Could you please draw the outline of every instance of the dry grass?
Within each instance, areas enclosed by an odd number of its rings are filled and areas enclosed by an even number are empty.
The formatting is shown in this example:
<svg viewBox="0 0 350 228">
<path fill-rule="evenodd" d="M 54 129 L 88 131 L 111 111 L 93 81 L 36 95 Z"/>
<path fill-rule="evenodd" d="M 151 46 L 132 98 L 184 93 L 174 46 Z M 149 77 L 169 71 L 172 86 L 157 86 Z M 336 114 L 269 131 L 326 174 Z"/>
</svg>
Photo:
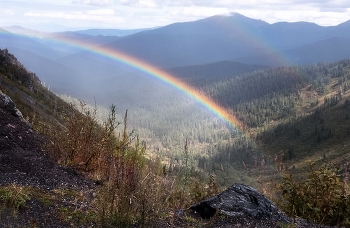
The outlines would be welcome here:
<svg viewBox="0 0 350 228">
<path fill-rule="evenodd" d="M 110 114 L 105 122 L 99 125 L 96 115 L 96 110 L 90 110 L 86 108 L 84 103 L 81 103 L 79 111 L 67 112 L 72 114 L 66 117 L 66 127 L 63 131 L 47 130 L 50 140 L 48 147 L 49 155 L 61 164 L 73 167 L 99 183 L 90 211 L 95 215 L 95 222 L 102 227 L 129 227 L 133 224 L 143 227 L 148 227 L 153 221 L 165 219 L 171 209 L 184 208 L 199 200 L 218 191 L 213 176 L 207 186 L 200 180 L 198 173 L 187 164 L 177 168 L 172 173 L 168 173 L 160 159 L 155 158 L 154 160 L 145 157 L 146 148 L 139 140 L 133 131 L 129 132 L 127 128 L 127 120 L 128 116 L 126 111 L 122 124 L 117 121 L 114 106 L 112 106 Z M 62 208 L 61 213 L 65 215 L 75 212 L 67 208 Z M 188 153 L 188 149 L 185 145 L 184 151 Z M 123 127 L 118 132 L 119 126 Z"/>
</svg>

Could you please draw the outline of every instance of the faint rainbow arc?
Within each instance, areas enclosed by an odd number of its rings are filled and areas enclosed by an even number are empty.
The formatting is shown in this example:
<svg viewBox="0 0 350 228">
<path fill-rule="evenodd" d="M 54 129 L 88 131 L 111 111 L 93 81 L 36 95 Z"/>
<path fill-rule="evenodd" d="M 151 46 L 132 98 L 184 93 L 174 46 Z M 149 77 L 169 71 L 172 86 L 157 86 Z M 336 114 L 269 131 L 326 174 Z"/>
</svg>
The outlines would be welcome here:
<svg viewBox="0 0 350 228">
<path fill-rule="evenodd" d="M 216 23 L 215 26 L 219 26 L 228 31 L 232 31 L 232 34 L 237 34 L 245 37 L 242 40 L 242 42 L 246 43 L 251 46 L 251 45 L 255 45 L 255 46 L 260 48 L 262 52 L 261 55 L 266 57 L 270 59 L 278 65 L 276 66 L 283 66 L 290 65 L 290 61 L 287 56 L 284 55 L 277 50 L 259 31 L 243 24 L 243 22 L 238 20 L 233 25 L 229 26 L 225 24 Z"/>
</svg>

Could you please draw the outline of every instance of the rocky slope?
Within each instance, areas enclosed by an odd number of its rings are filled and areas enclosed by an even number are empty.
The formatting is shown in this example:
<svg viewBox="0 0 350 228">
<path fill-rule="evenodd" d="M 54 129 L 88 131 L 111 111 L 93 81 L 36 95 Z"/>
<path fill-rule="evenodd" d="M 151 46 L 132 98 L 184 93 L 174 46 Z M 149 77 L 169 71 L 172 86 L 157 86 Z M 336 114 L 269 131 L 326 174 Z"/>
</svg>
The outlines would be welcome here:
<svg viewBox="0 0 350 228">
<path fill-rule="evenodd" d="M 74 170 L 70 168 L 63 167 L 49 160 L 45 155 L 41 147 L 45 141 L 44 137 L 36 133 L 28 123 L 23 118 L 21 113 L 9 97 L 0 91 L 0 187 L 11 186 L 15 189 L 21 188 L 23 192 L 28 192 L 28 199 L 24 207 L 20 208 L 15 217 L 10 209 L 1 210 L 0 215 L 0 227 L 26 227 L 30 226 L 49 227 L 67 227 L 72 225 L 64 221 L 58 210 L 62 208 L 82 208 L 87 206 L 87 202 L 72 202 L 72 196 L 67 196 L 57 201 L 52 197 L 59 191 L 65 191 L 69 190 L 86 193 L 86 197 L 90 197 L 94 189 L 93 182 L 83 177 Z M 38 200 L 38 197 L 42 199 L 45 195 L 49 203 Z M 0 196 L 0 202 L 6 200 Z M 34 193 L 39 194 L 35 198 Z"/>
</svg>

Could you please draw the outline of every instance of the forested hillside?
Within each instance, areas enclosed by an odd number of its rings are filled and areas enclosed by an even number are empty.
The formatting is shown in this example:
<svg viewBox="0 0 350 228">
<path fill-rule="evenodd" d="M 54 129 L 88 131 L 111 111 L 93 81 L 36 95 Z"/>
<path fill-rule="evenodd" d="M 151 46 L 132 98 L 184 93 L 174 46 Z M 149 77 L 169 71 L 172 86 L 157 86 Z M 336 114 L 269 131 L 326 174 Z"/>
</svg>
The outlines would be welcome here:
<svg viewBox="0 0 350 228">
<path fill-rule="evenodd" d="M 221 61 L 219 62 L 201 65 L 187 66 L 169 68 L 165 69 L 165 71 L 176 77 L 186 81 L 186 83 L 198 85 L 199 83 L 204 84 L 211 83 L 218 80 L 235 76 L 268 68 L 268 67 L 260 65 L 255 65 L 243 64 L 238 62 L 228 61 Z"/>
<path fill-rule="evenodd" d="M 349 108 L 350 60 L 344 60 L 339 62 L 292 67 L 283 67 L 261 71 L 219 81 L 201 88 L 207 94 L 223 106 L 232 110 L 245 127 L 244 132 L 247 138 L 238 140 L 236 139 L 224 146 L 219 146 L 214 160 L 229 167 L 242 167 L 247 168 L 248 164 L 252 168 L 259 168 L 269 162 L 283 164 L 284 169 L 292 168 L 303 168 L 306 160 L 313 160 L 323 164 L 328 161 L 343 162 L 349 150 L 349 143 L 348 138 L 350 127 Z"/>
<path fill-rule="evenodd" d="M 320 160 L 320 164 L 329 161 L 341 161 L 348 150 L 347 142 L 349 119 L 348 107 L 349 91 L 349 59 L 338 62 L 323 64 L 316 64 L 301 66 L 282 67 L 257 71 L 216 80 L 214 73 L 204 84 L 198 75 L 190 82 L 222 106 L 232 111 L 242 123 L 243 129 L 229 130 L 225 124 L 207 112 L 200 111 L 194 102 L 185 97 L 181 98 L 174 96 L 161 95 L 151 110 L 145 107 L 152 104 L 145 101 L 144 108 L 130 110 L 129 119 L 130 124 L 145 142 L 152 156 L 158 156 L 165 161 L 168 169 L 184 163 L 185 157 L 183 150 L 187 138 L 190 154 L 187 158 L 190 165 L 206 172 L 217 174 L 219 185 L 226 186 L 237 181 L 256 185 L 255 177 L 260 173 L 261 163 L 267 167 L 275 167 L 277 163 L 285 168 L 304 168 L 306 160 Z"/>
<path fill-rule="evenodd" d="M 41 121 L 55 126 L 61 126 L 64 119 L 65 112 L 69 110 L 69 105 L 42 85 L 35 73 L 29 71 L 18 61 L 16 57 L 9 53 L 7 49 L 0 50 L 0 59 L 1 63 L 0 68 L 0 89 L 5 93 L 10 96 L 22 113 L 25 119 L 26 119 L 37 128 Z"/>
</svg>

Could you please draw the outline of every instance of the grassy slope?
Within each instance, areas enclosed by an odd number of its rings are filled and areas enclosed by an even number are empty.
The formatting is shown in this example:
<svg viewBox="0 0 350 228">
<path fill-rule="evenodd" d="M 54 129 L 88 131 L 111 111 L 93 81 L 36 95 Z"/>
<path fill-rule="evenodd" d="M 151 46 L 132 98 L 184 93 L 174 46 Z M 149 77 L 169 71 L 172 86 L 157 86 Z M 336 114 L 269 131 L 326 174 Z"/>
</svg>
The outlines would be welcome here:
<svg viewBox="0 0 350 228">
<path fill-rule="evenodd" d="M 298 118 L 279 131 L 274 127 L 263 136 L 259 144 L 265 151 L 271 154 L 282 153 L 287 154 L 284 158 L 289 165 L 293 165 L 297 168 L 301 168 L 308 164 L 308 161 L 317 161 L 319 165 L 328 162 L 340 162 L 350 155 L 350 142 L 349 138 L 350 130 L 350 109 L 345 107 L 346 100 L 350 98 L 350 91 L 346 91 L 337 104 L 331 107 L 324 103 L 324 98 L 333 96 L 338 93 L 339 87 L 336 86 L 338 79 L 334 79 L 327 85 L 326 94 L 319 94 L 315 91 L 310 90 L 310 85 L 307 86 L 300 91 L 304 99 L 298 102 L 296 109 L 296 114 Z M 288 117 L 279 121 L 279 125 L 281 126 L 288 122 Z M 291 156 L 287 153 L 289 149 L 292 149 Z M 328 138 L 328 131 L 332 131 Z M 314 104 L 318 101 L 318 106 Z"/>
<path fill-rule="evenodd" d="M 219 149 L 214 157 L 216 163 L 213 171 L 217 176 L 220 184 L 228 185 L 237 180 L 257 187 L 268 180 L 268 182 L 281 174 L 280 171 L 291 170 L 303 174 L 311 161 L 316 162 L 317 167 L 332 161 L 341 165 L 349 157 L 350 142 L 349 138 L 350 130 L 350 111 L 349 107 L 350 94 L 349 90 L 344 88 L 350 84 L 349 60 L 328 64 L 316 64 L 308 66 L 294 67 L 286 67 L 257 72 L 226 80 L 220 80 L 202 89 L 224 107 L 234 109 L 239 119 L 245 121 L 247 140 L 256 145 L 251 148 L 235 151 L 235 144 L 229 144 L 227 148 Z M 237 157 L 228 161 L 227 156 L 228 152 Z M 266 163 L 263 168 L 260 162 L 263 155 Z M 263 118 L 258 122 L 254 122 L 257 116 Z M 249 157 L 240 156 L 240 154 L 249 155 Z M 337 98 L 336 102 L 331 101 Z"/>
<path fill-rule="evenodd" d="M 70 109 L 70 105 L 48 90 L 48 89 L 41 85 L 39 81 L 34 81 L 34 89 L 29 89 L 25 86 L 17 81 L 12 80 L 4 73 L 0 73 L 0 89 L 6 94 L 13 100 L 17 107 L 22 113 L 25 119 L 32 124 L 34 128 L 38 128 L 40 122 L 44 122 L 53 125 L 58 126 L 62 126 L 63 121 L 64 117 L 66 111 Z"/>
</svg>

